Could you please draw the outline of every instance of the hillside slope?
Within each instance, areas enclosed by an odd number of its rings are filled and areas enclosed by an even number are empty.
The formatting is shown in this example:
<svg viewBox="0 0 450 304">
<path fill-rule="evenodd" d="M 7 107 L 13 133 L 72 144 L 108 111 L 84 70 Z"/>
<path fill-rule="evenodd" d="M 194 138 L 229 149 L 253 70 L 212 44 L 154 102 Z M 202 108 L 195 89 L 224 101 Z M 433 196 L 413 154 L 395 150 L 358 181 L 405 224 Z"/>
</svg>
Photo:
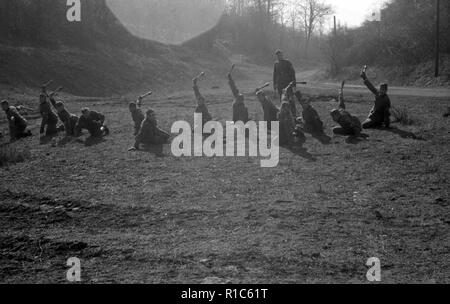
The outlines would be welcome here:
<svg viewBox="0 0 450 304">
<path fill-rule="evenodd" d="M 104 0 L 89 1 L 82 0 L 82 22 L 68 23 L 65 16 L 67 8 L 64 1 L 52 0 L 29 1 L 23 0 L 5 0 L 0 3 L 0 84 L 15 87 L 36 87 L 50 79 L 65 87 L 66 91 L 75 95 L 94 96 L 107 96 L 144 88 L 154 88 L 184 83 L 200 70 L 224 72 L 228 61 L 225 57 L 217 59 L 221 52 L 203 52 L 180 46 L 170 46 L 156 42 L 138 38 L 130 34 L 111 12 Z"/>
</svg>

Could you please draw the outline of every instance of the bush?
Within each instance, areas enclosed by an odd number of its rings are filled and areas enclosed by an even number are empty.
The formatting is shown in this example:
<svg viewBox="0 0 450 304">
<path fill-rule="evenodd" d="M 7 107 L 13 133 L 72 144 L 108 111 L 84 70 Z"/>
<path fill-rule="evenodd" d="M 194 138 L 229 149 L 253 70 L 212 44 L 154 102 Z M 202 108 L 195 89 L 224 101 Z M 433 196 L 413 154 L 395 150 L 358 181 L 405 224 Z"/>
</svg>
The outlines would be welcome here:
<svg viewBox="0 0 450 304">
<path fill-rule="evenodd" d="M 391 115 L 392 115 L 394 119 L 394 123 L 400 123 L 403 125 L 410 125 L 414 124 L 414 120 L 412 118 L 409 114 L 407 109 L 405 107 L 401 108 L 399 108 L 393 107 L 391 110 Z"/>
<path fill-rule="evenodd" d="M 17 147 L 13 147 L 10 145 L 2 145 L 4 146 L 0 146 L 0 167 L 6 166 L 8 164 L 13 164 L 22 162 L 30 158 L 31 154 L 28 148 L 23 148 L 19 150 Z"/>
</svg>

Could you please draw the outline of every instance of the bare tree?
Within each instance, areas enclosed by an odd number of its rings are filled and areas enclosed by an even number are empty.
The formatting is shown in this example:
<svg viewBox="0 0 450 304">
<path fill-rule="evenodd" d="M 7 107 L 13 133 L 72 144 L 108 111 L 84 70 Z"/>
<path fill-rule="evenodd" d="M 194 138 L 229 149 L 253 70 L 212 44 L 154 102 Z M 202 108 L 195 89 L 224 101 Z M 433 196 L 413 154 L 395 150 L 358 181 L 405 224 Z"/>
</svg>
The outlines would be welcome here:
<svg viewBox="0 0 450 304">
<path fill-rule="evenodd" d="M 321 0 L 297 0 L 296 5 L 298 8 L 299 16 L 303 30 L 304 30 L 306 39 L 304 52 L 306 58 L 308 55 L 308 51 L 311 38 L 314 32 L 319 25 L 322 24 L 325 18 L 333 13 L 333 8 Z"/>
</svg>

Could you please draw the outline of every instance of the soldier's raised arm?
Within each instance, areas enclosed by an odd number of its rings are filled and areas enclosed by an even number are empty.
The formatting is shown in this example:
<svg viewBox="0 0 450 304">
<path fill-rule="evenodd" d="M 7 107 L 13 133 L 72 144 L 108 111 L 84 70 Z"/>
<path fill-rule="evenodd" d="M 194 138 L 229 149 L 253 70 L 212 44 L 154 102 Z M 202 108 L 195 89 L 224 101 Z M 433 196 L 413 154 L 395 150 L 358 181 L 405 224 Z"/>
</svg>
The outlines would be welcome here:
<svg viewBox="0 0 450 304">
<path fill-rule="evenodd" d="M 228 82 L 231 89 L 234 97 L 237 98 L 238 98 L 240 91 L 239 93 L 239 89 L 238 89 L 232 76 L 231 74 L 232 73 L 228 74 L 228 80 L 229 80 Z"/>
<path fill-rule="evenodd" d="M 362 71 L 360 75 L 364 82 L 364 83 L 369 90 L 375 95 L 378 96 L 379 94 L 379 92 L 372 83 L 371 83 L 366 74 L 367 66 L 365 66 Z"/>
<path fill-rule="evenodd" d="M 205 100 L 201 93 L 200 92 L 198 85 L 198 80 L 199 76 L 198 76 L 193 79 L 193 88 L 196 99 L 200 102 L 204 102 Z"/>
</svg>

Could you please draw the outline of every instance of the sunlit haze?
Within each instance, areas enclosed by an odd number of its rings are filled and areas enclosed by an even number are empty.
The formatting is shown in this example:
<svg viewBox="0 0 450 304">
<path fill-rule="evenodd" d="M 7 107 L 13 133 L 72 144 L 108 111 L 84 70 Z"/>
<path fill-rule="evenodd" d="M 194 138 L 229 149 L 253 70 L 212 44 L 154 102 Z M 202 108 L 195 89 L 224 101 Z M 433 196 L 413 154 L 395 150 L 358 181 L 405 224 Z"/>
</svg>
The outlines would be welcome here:
<svg viewBox="0 0 450 304">
<path fill-rule="evenodd" d="M 326 2 L 330 4 L 334 7 L 337 20 L 343 25 L 348 25 L 346 26 L 352 27 L 360 25 L 373 11 L 380 8 L 385 1 L 381 0 L 326 0 Z"/>
</svg>

